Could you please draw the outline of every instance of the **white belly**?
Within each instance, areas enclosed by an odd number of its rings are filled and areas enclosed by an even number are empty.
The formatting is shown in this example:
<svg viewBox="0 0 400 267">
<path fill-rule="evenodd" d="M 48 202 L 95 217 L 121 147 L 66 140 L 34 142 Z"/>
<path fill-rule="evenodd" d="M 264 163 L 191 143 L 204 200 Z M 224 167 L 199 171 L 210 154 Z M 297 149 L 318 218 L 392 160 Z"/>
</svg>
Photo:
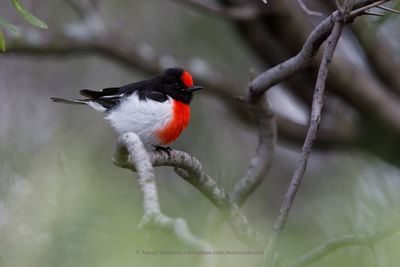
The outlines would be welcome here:
<svg viewBox="0 0 400 267">
<path fill-rule="evenodd" d="M 119 134 L 130 132 L 136 133 L 141 139 L 146 146 L 151 145 L 160 145 L 160 142 L 157 138 L 156 134 L 158 130 L 162 128 L 171 120 L 173 112 L 172 108 L 173 106 L 173 101 L 171 97 L 166 102 L 159 102 L 152 100 L 140 100 L 136 94 L 133 94 L 122 101 L 118 107 L 107 114 L 106 119 L 109 120 L 111 125 L 116 129 Z"/>
</svg>

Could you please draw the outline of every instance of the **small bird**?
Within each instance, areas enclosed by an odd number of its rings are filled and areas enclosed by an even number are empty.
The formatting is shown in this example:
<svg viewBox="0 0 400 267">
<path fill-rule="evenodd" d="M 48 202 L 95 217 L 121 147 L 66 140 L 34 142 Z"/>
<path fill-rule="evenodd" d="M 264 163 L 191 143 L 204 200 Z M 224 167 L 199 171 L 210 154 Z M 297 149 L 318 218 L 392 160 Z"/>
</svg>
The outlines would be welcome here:
<svg viewBox="0 0 400 267">
<path fill-rule="evenodd" d="M 55 102 L 87 105 L 99 111 L 106 113 L 105 117 L 116 130 L 119 134 L 134 132 L 139 136 L 146 147 L 154 146 L 157 149 L 169 150 L 169 147 L 165 147 L 177 139 L 181 133 L 188 125 L 190 118 L 190 109 L 189 105 L 193 96 L 193 92 L 200 90 L 202 87 L 193 85 L 193 78 L 189 72 L 181 68 L 168 68 L 161 75 L 157 75 L 147 80 L 131 83 L 121 87 L 116 87 L 106 88 L 100 91 L 94 91 L 86 89 L 80 90 L 80 94 L 87 98 L 83 99 L 68 99 L 53 97 L 49 98 Z"/>
</svg>

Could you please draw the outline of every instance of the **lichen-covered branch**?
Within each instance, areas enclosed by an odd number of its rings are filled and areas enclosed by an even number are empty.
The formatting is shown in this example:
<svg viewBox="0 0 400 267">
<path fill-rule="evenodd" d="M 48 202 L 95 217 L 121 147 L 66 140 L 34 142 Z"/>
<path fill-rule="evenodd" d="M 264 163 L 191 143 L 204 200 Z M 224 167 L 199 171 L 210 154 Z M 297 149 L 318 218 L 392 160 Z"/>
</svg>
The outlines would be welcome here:
<svg viewBox="0 0 400 267">
<path fill-rule="evenodd" d="M 181 218 L 172 218 L 165 215 L 161 212 L 158 197 L 157 189 L 155 181 L 154 171 L 148 155 L 139 137 L 133 133 L 125 133 L 119 139 L 119 144 L 124 147 L 129 156 L 127 158 L 127 162 L 133 166 L 134 166 L 138 174 L 138 181 L 139 187 L 142 197 L 143 216 L 140 224 L 142 227 L 147 226 L 159 227 L 160 228 L 175 235 L 181 242 L 191 247 L 198 249 L 204 249 L 208 250 L 212 247 L 206 242 L 192 234 L 185 220 Z"/>
<path fill-rule="evenodd" d="M 252 228 L 247 219 L 241 212 L 238 206 L 230 200 L 229 196 L 225 193 L 224 189 L 217 184 L 211 177 L 204 173 L 201 163 L 194 157 L 184 152 L 173 150 L 168 153 L 161 151 L 153 151 L 148 154 L 150 163 L 154 166 L 173 166 L 178 175 L 191 184 L 213 203 L 216 208 L 221 212 L 228 222 L 236 236 L 252 247 L 259 247 L 265 244 L 265 238 L 255 230 Z M 129 159 L 129 154 L 124 142 L 120 139 L 116 147 L 113 160 L 116 165 L 136 171 L 136 167 Z"/>
</svg>

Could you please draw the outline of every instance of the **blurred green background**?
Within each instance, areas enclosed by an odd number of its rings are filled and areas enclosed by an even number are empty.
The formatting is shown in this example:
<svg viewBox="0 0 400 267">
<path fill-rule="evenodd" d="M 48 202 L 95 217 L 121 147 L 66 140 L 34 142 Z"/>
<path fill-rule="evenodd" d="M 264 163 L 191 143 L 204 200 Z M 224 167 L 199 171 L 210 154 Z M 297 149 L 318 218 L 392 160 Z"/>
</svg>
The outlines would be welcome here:
<svg viewBox="0 0 400 267">
<path fill-rule="evenodd" d="M 76 97 L 78 90 L 84 88 L 97 89 L 120 85 L 150 77 L 149 75 L 134 71 L 112 61 L 93 55 L 62 57 L 29 56 L 11 52 L 0 57 L 0 266 L 14 267 L 75 266 L 203 266 L 207 260 L 200 256 L 176 255 L 143 255 L 136 250 L 162 250 L 181 251 L 190 250 L 168 233 L 138 228 L 142 213 L 139 193 L 136 182 L 136 174 L 113 165 L 111 159 L 117 136 L 100 114 L 88 108 L 54 104 L 48 100 L 49 96 Z M 278 248 L 287 260 L 293 259 L 327 240 L 347 234 L 373 231 L 400 219 L 400 170 L 372 156 L 351 150 L 338 152 L 313 152 L 306 175 Z M 171 54 L 177 59 L 191 59 L 225 73 L 231 82 L 242 85 L 244 94 L 249 77 L 249 69 L 259 67 L 257 59 L 238 36 L 231 24 L 221 19 L 201 15 L 170 1 L 118 1 L 102 1 L 98 6 L 105 20 L 118 24 L 122 33 L 162 54 Z M 229 191 L 245 171 L 250 156 L 257 143 L 257 132 L 236 118 L 218 99 L 207 93 L 199 93 L 194 99 L 192 106 L 192 120 L 190 126 L 172 147 L 193 154 L 202 162 L 206 171 Z M 171 168 L 161 167 L 156 170 L 157 181 L 162 211 L 169 216 L 186 218 L 193 232 L 211 243 L 215 250 L 244 250 L 249 248 L 235 238 L 228 225 L 223 224 L 216 232 L 212 231 L 209 216 L 214 207 L 196 189 L 178 177 Z M 279 142 L 272 170 L 268 178 L 243 207 L 243 211 L 257 230 L 268 235 L 297 160 L 300 148 Z M 377 243 L 375 249 L 377 262 L 369 249 L 362 247 L 344 248 L 317 262 L 312 266 L 399 266 L 400 237 L 396 236 Z M 32 1 L 24 1 L 27 8 L 49 25 L 49 32 L 77 19 L 75 13 L 62 1 Z M 240 256 L 212 256 L 215 266 L 259 266 L 262 257 L 258 255 Z M 287 115 L 301 122 L 306 120 L 305 113 L 284 95 L 278 95 L 277 90 L 271 92 L 272 105 L 287 111 Z M 7 1 L 0 3 L 1 14 L 23 29 L 28 28 L 15 13 Z"/>
</svg>

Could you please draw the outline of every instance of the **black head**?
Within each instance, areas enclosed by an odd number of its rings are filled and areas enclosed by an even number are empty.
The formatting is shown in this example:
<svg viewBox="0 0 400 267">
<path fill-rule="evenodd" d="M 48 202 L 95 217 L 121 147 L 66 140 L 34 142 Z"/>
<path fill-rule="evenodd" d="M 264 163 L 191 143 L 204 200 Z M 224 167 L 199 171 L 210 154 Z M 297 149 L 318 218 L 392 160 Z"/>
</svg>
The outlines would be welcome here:
<svg viewBox="0 0 400 267">
<path fill-rule="evenodd" d="M 189 72 L 181 68 L 167 68 L 162 75 L 163 89 L 165 93 L 174 99 L 182 102 L 188 104 L 190 103 L 193 96 L 193 92 L 202 89 L 202 87 L 193 85 L 193 81 L 192 77 Z"/>
</svg>

